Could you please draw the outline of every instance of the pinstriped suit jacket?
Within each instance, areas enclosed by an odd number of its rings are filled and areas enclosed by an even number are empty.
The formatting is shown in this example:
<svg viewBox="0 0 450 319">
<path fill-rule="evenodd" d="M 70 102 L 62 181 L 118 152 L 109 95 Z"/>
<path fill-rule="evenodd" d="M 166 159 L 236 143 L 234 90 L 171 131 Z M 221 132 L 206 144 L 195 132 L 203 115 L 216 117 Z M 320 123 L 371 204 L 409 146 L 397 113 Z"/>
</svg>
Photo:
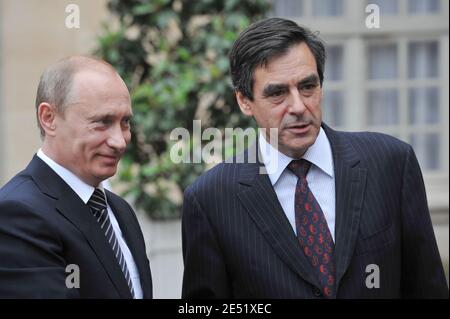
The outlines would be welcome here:
<svg viewBox="0 0 450 319">
<path fill-rule="evenodd" d="M 423 180 L 415 154 L 409 145 L 389 136 L 376 133 L 352 133 L 335 131 L 322 124 L 332 147 L 336 180 L 336 238 L 335 253 L 337 298 L 448 298 L 448 290 L 429 214 Z M 186 298 L 320 298 L 318 281 L 298 242 L 277 198 L 268 176 L 259 173 L 260 163 L 221 163 L 200 177 L 185 191 L 182 220 L 183 255 L 185 265 L 182 296 Z M 366 272 L 366 266 L 376 264 L 379 270 L 379 288 L 368 288 L 366 281 L 373 272 Z"/>
</svg>

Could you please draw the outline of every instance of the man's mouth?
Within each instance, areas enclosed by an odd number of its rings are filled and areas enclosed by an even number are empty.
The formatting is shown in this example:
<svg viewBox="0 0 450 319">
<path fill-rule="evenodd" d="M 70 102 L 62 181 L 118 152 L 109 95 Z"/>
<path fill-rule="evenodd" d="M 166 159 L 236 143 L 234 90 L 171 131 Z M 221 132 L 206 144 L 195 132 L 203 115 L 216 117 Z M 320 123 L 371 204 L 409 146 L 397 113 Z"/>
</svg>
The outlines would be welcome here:
<svg viewBox="0 0 450 319">
<path fill-rule="evenodd" d="M 309 131 L 310 125 L 310 123 L 300 123 L 298 124 L 293 124 L 286 127 L 286 129 L 295 134 L 303 134 Z"/>
<path fill-rule="evenodd" d="M 102 157 L 110 161 L 118 161 L 120 160 L 120 156 L 118 155 L 114 155 L 98 154 Z"/>
</svg>

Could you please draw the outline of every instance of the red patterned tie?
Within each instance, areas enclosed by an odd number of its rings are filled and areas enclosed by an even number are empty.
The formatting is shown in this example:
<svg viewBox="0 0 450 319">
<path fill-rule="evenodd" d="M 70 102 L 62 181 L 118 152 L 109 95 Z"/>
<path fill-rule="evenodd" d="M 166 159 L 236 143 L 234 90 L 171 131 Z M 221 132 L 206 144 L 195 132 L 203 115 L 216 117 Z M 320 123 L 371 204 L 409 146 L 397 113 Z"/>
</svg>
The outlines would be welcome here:
<svg viewBox="0 0 450 319">
<path fill-rule="evenodd" d="M 316 271 L 320 282 L 322 291 L 325 297 L 332 298 L 335 296 L 335 278 L 334 255 L 334 243 L 322 210 L 310 189 L 307 182 L 306 176 L 311 164 L 306 160 L 302 159 L 293 161 L 287 166 L 298 178 L 295 195 L 295 213 L 297 236 L 303 251 Z"/>
</svg>

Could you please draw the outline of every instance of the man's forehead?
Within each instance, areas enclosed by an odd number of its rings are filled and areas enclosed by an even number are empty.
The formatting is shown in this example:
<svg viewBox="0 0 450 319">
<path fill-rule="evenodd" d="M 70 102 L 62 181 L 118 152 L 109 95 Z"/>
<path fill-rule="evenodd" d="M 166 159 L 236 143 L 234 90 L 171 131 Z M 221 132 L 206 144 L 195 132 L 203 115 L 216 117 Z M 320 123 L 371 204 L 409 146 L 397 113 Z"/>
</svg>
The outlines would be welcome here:
<svg viewBox="0 0 450 319">
<path fill-rule="evenodd" d="M 92 99 L 90 95 L 84 94 L 77 94 L 74 92 L 70 92 L 68 100 L 66 105 L 84 105 L 96 109 L 102 106 L 103 109 L 108 107 L 115 108 L 119 106 L 123 108 L 127 107 L 131 109 L 131 99 L 129 95 L 125 94 L 117 94 L 114 96 L 110 96 L 106 95 L 102 96 L 102 94 L 98 94 L 98 98 Z"/>
<path fill-rule="evenodd" d="M 131 108 L 128 109 L 118 110 L 111 111 L 113 110 L 101 110 L 103 109 L 92 110 L 92 112 L 89 112 L 88 117 L 107 117 L 111 118 L 122 117 L 131 117 L 133 114 Z"/>
<path fill-rule="evenodd" d="M 67 110 L 69 110 L 85 115 L 85 117 L 104 116 L 109 116 L 113 117 L 122 116 L 130 116 L 133 114 L 131 105 L 130 100 L 125 98 L 121 99 L 106 99 L 101 101 L 97 103 L 91 100 L 82 97 L 78 98 L 75 98 L 67 104 Z"/>
<path fill-rule="evenodd" d="M 97 82 L 100 84 L 107 82 L 114 82 L 123 83 L 123 81 L 119 75 L 115 72 L 105 68 L 101 67 L 102 68 L 89 68 L 81 69 L 74 73 L 73 78 L 73 85 L 84 86 L 89 87 L 93 82 Z"/>
<path fill-rule="evenodd" d="M 74 102 L 80 102 L 83 100 L 89 99 L 93 97 L 98 97 L 102 99 L 111 99 L 115 98 L 120 99 L 130 99 L 129 91 L 125 84 L 118 74 L 112 73 L 97 72 L 90 70 L 85 70 L 78 72 L 73 76 L 72 87 L 69 94 Z"/>
<path fill-rule="evenodd" d="M 264 62 L 257 66 L 254 71 L 264 71 L 269 73 L 276 72 L 281 69 L 290 69 L 294 67 L 307 67 L 316 68 L 316 61 L 314 56 L 312 52 L 306 43 L 303 42 L 293 45 L 283 52 L 267 58 Z"/>
</svg>

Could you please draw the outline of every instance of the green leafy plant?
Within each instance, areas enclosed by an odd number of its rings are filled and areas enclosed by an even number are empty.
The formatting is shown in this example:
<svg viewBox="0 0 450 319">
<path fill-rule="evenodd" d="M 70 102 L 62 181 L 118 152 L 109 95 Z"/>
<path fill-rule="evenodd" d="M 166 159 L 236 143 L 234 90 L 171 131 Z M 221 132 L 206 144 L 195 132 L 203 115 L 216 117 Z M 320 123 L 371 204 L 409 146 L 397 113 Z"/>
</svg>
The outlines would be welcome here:
<svg viewBox="0 0 450 319">
<path fill-rule="evenodd" d="M 159 219 L 177 218 L 180 214 L 182 193 L 207 167 L 206 163 L 176 164 L 170 158 L 170 150 L 175 141 L 170 141 L 170 132 L 177 127 L 186 128 L 192 134 L 194 119 L 201 120 L 202 128 L 214 127 L 222 130 L 226 127 L 246 127 L 254 125 L 248 118 L 242 116 L 236 103 L 229 76 L 228 53 L 239 32 L 251 23 L 264 17 L 270 8 L 270 0 L 204 0 L 198 1 L 176 0 L 110 0 L 107 5 L 113 17 L 117 18 L 118 26 L 114 28 L 105 23 L 103 34 L 99 37 L 96 55 L 112 64 L 130 88 L 133 109 L 132 138 L 128 151 L 122 162 L 118 178 L 126 189 L 124 195 L 132 196 L 136 206 L 146 211 L 152 218 Z M 187 147 L 192 148 L 192 138 Z"/>
</svg>

